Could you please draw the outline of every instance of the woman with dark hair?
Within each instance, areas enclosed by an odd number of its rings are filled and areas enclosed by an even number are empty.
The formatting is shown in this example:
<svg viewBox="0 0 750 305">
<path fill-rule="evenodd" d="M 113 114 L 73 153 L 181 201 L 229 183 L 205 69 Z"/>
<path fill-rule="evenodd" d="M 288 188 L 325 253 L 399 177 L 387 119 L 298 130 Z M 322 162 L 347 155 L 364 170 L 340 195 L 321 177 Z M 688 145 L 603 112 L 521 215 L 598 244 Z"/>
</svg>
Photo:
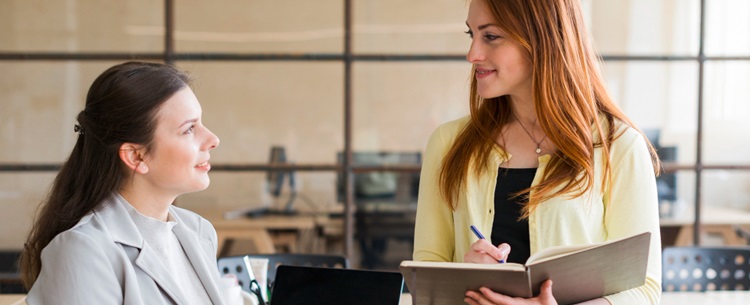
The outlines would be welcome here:
<svg viewBox="0 0 750 305">
<path fill-rule="evenodd" d="M 31 305 L 42 304 L 222 304 L 215 254 L 217 245 L 216 232 L 208 221 L 189 211 L 171 205 L 180 194 L 203 190 L 209 186 L 210 151 L 218 146 L 220 140 L 202 124 L 200 104 L 189 86 L 189 76 L 172 67 L 155 63 L 129 62 L 109 68 L 94 81 L 89 90 L 84 110 L 79 113 L 74 130 L 79 134 L 76 144 L 54 181 L 50 194 L 41 207 L 27 241 L 21 260 L 22 277 L 29 291 L 27 303 Z"/>
<path fill-rule="evenodd" d="M 579 0 L 472 0 L 466 22 L 471 44 L 466 58 L 473 65 L 469 100 L 470 116 L 440 126 L 432 135 L 427 145 L 421 175 L 415 233 L 414 260 L 490 263 L 506 260 L 523 264 L 534 252 L 554 246 L 593 244 L 651 231 L 647 276 L 643 286 L 589 301 L 593 304 L 659 304 L 661 291 L 660 240 L 655 176 L 660 165 L 653 148 L 637 128 L 616 105 L 607 92 L 597 64 L 598 60 L 585 29 Z M 542 284 L 540 295 L 529 299 L 512 298 L 484 288 L 466 293 L 465 301 L 470 304 L 557 304 L 551 292 L 552 280 Z M 469 229 L 471 225 L 488 234 L 489 239 L 476 239 Z"/>
</svg>

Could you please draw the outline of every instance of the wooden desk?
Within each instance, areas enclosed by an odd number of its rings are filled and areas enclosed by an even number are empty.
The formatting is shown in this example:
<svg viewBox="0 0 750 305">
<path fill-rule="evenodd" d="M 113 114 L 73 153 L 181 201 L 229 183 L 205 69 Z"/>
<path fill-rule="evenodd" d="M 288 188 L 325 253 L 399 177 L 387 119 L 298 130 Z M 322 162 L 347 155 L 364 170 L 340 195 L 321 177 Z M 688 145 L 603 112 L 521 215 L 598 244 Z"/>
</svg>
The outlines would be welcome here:
<svg viewBox="0 0 750 305">
<path fill-rule="evenodd" d="M 662 292 L 661 304 L 664 305 L 709 305 L 742 304 L 750 304 L 750 291 L 714 291 L 710 292 Z"/>
<path fill-rule="evenodd" d="M 714 305 L 745 304 L 750 304 L 750 291 L 714 291 L 712 292 L 662 292 L 661 305 Z M 412 300 L 410 294 L 406 293 L 402 295 L 399 305 L 412 305 Z"/>
<path fill-rule="evenodd" d="M 744 226 L 750 226 L 750 211 L 722 207 L 706 206 L 701 208 L 701 227 L 703 232 L 721 235 L 725 245 L 745 245 L 746 241 L 739 237 L 736 233 L 733 226 L 737 225 Z M 693 244 L 692 238 L 693 234 L 693 216 L 688 217 L 674 218 L 661 218 L 660 223 L 662 228 L 676 228 L 678 231 L 674 244 L 676 246 L 687 246 Z"/>
<path fill-rule="evenodd" d="M 714 305 L 737 304 L 746 304 L 750 303 L 750 291 L 716 291 L 712 292 L 662 292 L 661 305 Z M 25 295 L 19 294 L 0 294 L 0 305 L 25 305 Z M 400 299 L 399 305 L 412 305 L 411 295 L 405 292 Z"/>
<path fill-rule="evenodd" d="M 248 218 L 244 217 L 233 219 L 225 219 L 223 215 L 225 211 L 219 210 L 193 210 L 208 220 L 212 223 L 217 232 L 219 253 L 221 254 L 227 241 L 236 239 L 247 240 L 251 240 L 254 244 L 258 252 L 264 254 L 275 253 L 275 245 L 286 245 L 292 253 L 297 251 L 296 245 L 301 240 L 312 240 L 316 226 L 315 217 L 310 215 L 272 215 L 255 218 Z"/>
</svg>

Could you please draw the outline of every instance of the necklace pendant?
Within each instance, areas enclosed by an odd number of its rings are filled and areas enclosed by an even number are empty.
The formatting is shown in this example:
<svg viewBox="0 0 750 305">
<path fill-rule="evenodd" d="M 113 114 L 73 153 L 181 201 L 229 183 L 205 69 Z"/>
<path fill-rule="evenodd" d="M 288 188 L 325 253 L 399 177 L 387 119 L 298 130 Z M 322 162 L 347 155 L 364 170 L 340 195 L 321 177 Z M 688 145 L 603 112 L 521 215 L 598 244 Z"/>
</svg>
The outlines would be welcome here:
<svg viewBox="0 0 750 305">
<path fill-rule="evenodd" d="M 539 147 L 537 147 L 535 151 L 538 155 L 539 154 L 541 153 L 541 148 Z"/>
</svg>

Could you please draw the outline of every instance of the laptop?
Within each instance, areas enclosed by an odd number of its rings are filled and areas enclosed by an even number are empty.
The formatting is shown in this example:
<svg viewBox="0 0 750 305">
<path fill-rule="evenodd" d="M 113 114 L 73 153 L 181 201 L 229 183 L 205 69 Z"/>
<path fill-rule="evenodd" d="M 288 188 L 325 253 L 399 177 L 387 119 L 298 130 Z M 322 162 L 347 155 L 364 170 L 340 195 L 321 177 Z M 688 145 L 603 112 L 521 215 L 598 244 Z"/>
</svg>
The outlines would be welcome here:
<svg viewBox="0 0 750 305">
<path fill-rule="evenodd" d="M 400 300 L 404 281 L 402 275 L 398 272 L 329 268 L 303 266 L 279 265 L 277 269 L 271 296 L 272 305 L 372 305 L 398 305 Z"/>
</svg>

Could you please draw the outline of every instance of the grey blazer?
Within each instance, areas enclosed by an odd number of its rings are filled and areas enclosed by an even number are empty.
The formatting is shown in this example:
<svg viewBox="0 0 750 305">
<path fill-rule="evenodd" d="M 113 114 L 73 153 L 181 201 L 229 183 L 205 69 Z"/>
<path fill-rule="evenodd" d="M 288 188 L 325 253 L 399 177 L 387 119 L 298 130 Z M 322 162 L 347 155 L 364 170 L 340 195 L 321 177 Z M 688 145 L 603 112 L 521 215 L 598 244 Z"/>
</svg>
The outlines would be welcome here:
<svg viewBox="0 0 750 305">
<path fill-rule="evenodd" d="M 152 248 L 145 242 L 124 206 L 120 196 L 112 194 L 100 208 L 85 216 L 72 228 L 57 235 L 42 251 L 42 268 L 41 273 L 29 292 L 26 300 L 28 305 L 55 304 L 65 305 L 82 304 L 121 304 L 125 305 L 148 304 L 191 304 L 196 300 L 186 300 L 178 291 L 177 283 L 171 280 L 166 269 L 161 263 Z M 169 211 L 178 223 L 173 230 L 213 303 L 222 304 L 216 260 L 217 239 L 215 230 L 209 222 L 193 212 L 172 206 Z"/>
</svg>

